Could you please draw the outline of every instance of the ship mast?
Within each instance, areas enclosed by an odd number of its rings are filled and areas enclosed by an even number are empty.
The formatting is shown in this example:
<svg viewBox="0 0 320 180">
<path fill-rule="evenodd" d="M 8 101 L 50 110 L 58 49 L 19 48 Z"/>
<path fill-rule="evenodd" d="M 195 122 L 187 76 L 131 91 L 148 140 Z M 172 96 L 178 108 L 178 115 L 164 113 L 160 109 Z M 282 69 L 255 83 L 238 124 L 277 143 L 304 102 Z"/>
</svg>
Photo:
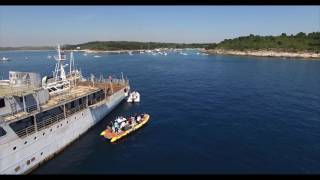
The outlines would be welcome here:
<svg viewBox="0 0 320 180">
<path fill-rule="evenodd" d="M 54 56 L 54 57 L 57 62 L 54 73 L 55 79 L 56 81 L 60 80 L 60 77 L 63 81 L 64 80 L 66 79 L 66 75 L 65 72 L 64 67 L 68 65 L 66 64 L 65 66 L 63 62 L 66 60 L 66 55 L 64 53 L 62 54 L 60 49 L 60 45 L 59 44 L 57 49 L 58 53 L 58 56 Z M 59 74 L 60 71 L 60 76 Z"/>
<path fill-rule="evenodd" d="M 69 74 L 72 74 L 72 71 L 73 73 L 75 68 L 74 61 L 73 51 L 71 51 L 70 56 L 70 61 L 69 72 L 70 70 Z"/>
</svg>

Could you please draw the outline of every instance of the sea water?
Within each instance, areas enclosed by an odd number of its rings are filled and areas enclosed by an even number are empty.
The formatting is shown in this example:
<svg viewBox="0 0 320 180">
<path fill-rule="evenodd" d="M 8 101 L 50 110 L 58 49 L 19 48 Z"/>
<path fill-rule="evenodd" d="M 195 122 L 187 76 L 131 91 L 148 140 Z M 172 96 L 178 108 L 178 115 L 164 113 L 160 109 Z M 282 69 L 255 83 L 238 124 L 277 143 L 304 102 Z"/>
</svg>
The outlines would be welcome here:
<svg viewBox="0 0 320 180">
<path fill-rule="evenodd" d="M 167 56 L 146 54 L 99 54 L 101 58 L 94 58 L 92 53 L 85 57 L 80 51 L 75 53 L 76 66 L 88 78 L 92 72 L 98 79 L 102 75 L 107 78 L 110 74 L 114 77 L 121 77 L 121 72 L 129 78 L 132 89 L 141 92 L 141 102 L 137 104 L 130 104 L 124 101 L 118 107 L 86 133 L 51 160 L 45 163 L 32 173 L 37 174 L 172 174 L 179 174 L 183 173 L 192 174 L 208 173 L 223 174 L 255 174 L 320 173 L 320 61 L 295 59 L 266 58 L 220 55 L 201 56 L 192 51 L 186 56 L 171 52 Z M 55 51 L 1 51 L 0 56 L 10 57 L 13 61 L 0 63 L 0 78 L 7 79 L 9 70 L 38 72 L 42 75 L 51 75 L 56 61 L 47 59 L 47 55 L 54 55 Z M 105 128 L 109 121 L 120 115 L 126 116 L 144 112 L 150 114 L 151 118 L 147 125 L 138 131 L 115 144 L 111 144 L 105 139 L 99 135 Z"/>
</svg>

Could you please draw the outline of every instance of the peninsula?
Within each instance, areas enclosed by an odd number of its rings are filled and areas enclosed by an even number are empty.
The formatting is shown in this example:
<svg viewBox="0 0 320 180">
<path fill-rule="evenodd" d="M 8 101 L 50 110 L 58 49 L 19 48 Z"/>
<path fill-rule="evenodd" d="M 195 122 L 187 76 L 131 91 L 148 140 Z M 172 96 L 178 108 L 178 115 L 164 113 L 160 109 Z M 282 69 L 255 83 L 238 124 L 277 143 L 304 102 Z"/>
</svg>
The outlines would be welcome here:
<svg viewBox="0 0 320 180">
<path fill-rule="evenodd" d="M 119 51 L 126 51 L 131 50 L 129 51 L 140 50 L 151 50 L 159 48 L 173 48 L 177 49 L 192 48 L 207 48 L 212 44 L 210 43 L 202 43 L 204 44 L 196 43 L 187 44 L 185 43 L 172 43 L 150 42 L 146 42 L 126 41 L 96 41 L 92 42 L 89 42 L 80 44 L 72 45 L 65 45 L 62 49 L 69 50 L 84 50 L 92 52 L 98 52 Z"/>
<path fill-rule="evenodd" d="M 211 44 L 203 51 L 210 54 L 220 54 L 239 55 L 252 56 L 273 57 L 312 58 L 320 58 L 320 32 L 314 32 L 307 34 L 301 32 L 294 35 L 287 36 L 284 32 L 279 36 L 261 36 L 250 34 L 249 36 L 245 36 L 232 39 L 226 39 L 219 43 L 215 43 Z"/>
<path fill-rule="evenodd" d="M 152 42 L 121 41 L 95 41 L 72 45 L 68 44 L 63 46 L 63 50 L 74 51 L 84 51 L 88 53 L 111 52 L 122 52 L 161 49 L 174 49 L 197 48 L 201 49 L 202 52 L 210 54 L 223 54 L 234 55 L 251 56 L 272 57 L 307 58 L 320 59 L 320 32 L 304 33 L 300 32 L 295 35 L 288 35 L 284 33 L 278 36 L 262 36 L 250 34 L 249 36 L 244 36 L 231 39 L 226 39 L 218 43 L 174 43 Z M 40 47 L 0 47 L 0 50 L 53 50 L 53 47 L 45 46 Z"/>
</svg>

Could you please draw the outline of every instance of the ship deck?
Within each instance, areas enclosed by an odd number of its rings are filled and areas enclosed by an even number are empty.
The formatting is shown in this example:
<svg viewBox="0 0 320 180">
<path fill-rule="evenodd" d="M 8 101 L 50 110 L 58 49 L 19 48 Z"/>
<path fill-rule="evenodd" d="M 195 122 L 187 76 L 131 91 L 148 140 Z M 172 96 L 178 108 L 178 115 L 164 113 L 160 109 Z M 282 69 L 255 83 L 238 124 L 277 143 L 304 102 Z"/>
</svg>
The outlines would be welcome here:
<svg viewBox="0 0 320 180">
<path fill-rule="evenodd" d="M 40 106 L 42 110 L 48 109 L 59 104 L 74 100 L 80 97 L 91 94 L 92 93 L 99 90 L 99 88 L 98 87 L 84 86 L 77 86 L 70 89 L 70 90 L 65 93 L 51 97 L 50 98 L 46 104 Z"/>
<path fill-rule="evenodd" d="M 111 87 L 113 89 L 113 93 L 115 93 L 125 87 L 125 85 L 116 83 L 112 83 L 112 87 L 110 83 L 101 83 L 95 82 L 94 85 L 90 82 L 80 82 L 77 84 L 78 85 L 73 87 L 69 90 L 68 91 L 58 95 L 52 96 L 49 99 L 46 104 L 40 105 L 41 112 L 52 108 L 59 105 L 59 104 L 63 104 L 69 102 L 78 98 L 83 97 L 100 90 L 103 89 L 105 90 Z M 27 116 L 31 113 L 23 111 L 20 112 L 16 112 L 16 113 L 5 116 L 3 118 L 4 121 L 9 121 Z M 107 95 L 108 96 L 113 95 L 111 94 Z"/>
<path fill-rule="evenodd" d="M 0 85 L 0 97 L 11 96 L 20 96 L 28 94 L 35 92 L 38 88 L 31 86 L 18 86 L 16 87 L 8 85 Z"/>
</svg>

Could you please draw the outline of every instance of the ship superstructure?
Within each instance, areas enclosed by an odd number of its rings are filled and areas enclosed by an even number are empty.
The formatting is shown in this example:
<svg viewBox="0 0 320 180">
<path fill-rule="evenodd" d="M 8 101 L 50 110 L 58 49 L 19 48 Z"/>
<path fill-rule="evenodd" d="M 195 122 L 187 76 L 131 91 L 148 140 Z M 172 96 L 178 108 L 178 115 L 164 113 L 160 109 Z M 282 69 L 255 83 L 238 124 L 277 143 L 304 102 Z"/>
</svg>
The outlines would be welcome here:
<svg viewBox="0 0 320 180">
<path fill-rule="evenodd" d="M 67 58 L 65 52 L 61 52 L 59 45 L 57 49 L 58 53 L 55 57 L 56 63 L 55 69 L 52 75 L 41 78 L 39 73 L 10 71 L 8 80 L 0 80 L 0 174 L 20 174 L 27 173 L 39 165 L 44 161 L 52 157 L 103 118 L 127 96 L 130 88 L 128 79 L 120 78 L 121 79 L 101 78 L 98 81 L 92 74 L 91 78 L 83 79 L 81 71 L 77 70 L 74 65 L 73 53 L 71 51 L 69 64 L 66 64 Z M 69 74 L 64 70 L 69 65 Z"/>
</svg>

